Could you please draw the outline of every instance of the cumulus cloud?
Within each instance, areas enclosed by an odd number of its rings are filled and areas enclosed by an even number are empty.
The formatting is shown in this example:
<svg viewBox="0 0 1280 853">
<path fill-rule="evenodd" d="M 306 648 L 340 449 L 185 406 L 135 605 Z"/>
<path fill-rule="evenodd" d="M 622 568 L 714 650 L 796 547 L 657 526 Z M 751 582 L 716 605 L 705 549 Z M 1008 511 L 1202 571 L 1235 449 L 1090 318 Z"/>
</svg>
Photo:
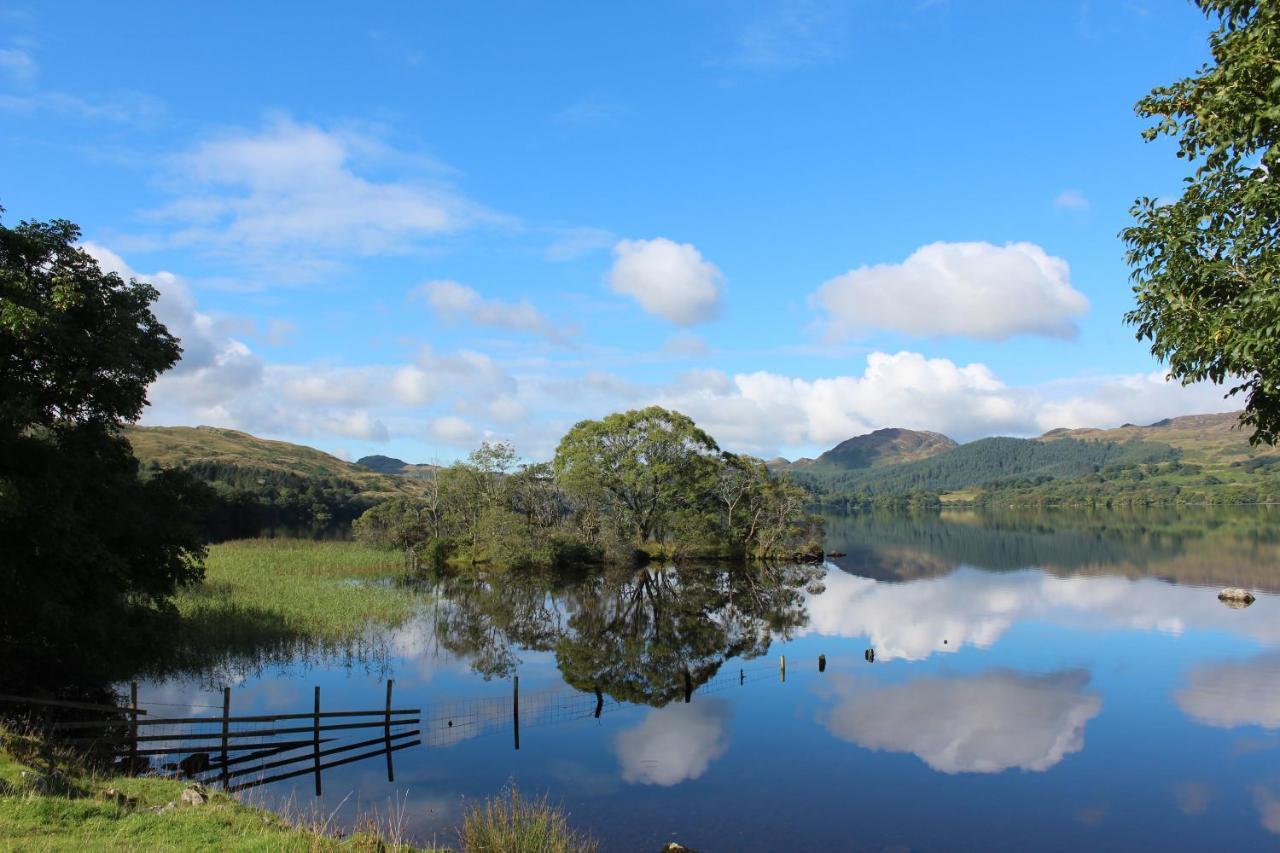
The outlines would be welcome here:
<svg viewBox="0 0 1280 853">
<path fill-rule="evenodd" d="M 613 743 L 623 776 L 625 782 L 668 787 L 701 777 L 713 762 L 728 750 L 729 740 L 726 728 L 731 716 L 731 707 L 724 699 L 712 697 L 688 704 L 673 704 L 650 711 L 639 725 L 618 733 Z"/>
<path fill-rule="evenodd" d="M 1234 728 L 1244 726 L 1260 726 L 1267 729 L 1280 729 L 1280 654 L 1271 653 L 1246 661 L 1201 665 L 1190 671 L 1186 686 L 1173 695 L 1181 711 L 1201 723 L 1218 728 Z"/>
<path fill-rule="evenodd" d="M 1089 677 L 1085 671 L 1070 670 L 1042 675 L 1028 675 L 1006 670 L 994 670 L 972 676 L 919 678 L 908 683 L 874 687 L 847 685 L 833 706 L 819 714 L 821 723 L 835 736 L 869 749 L 913 753 L 933 769 L 945 773 L 996 773 L 1013 768 L 1042 772 L 1083 748 L 1085 725 L 1101 711 L 1101 697 L 1086 691 Z"/>
<path fill-rule="evenodd" d="M 232 400 L 259 383 L 263 374 L 264 364 L 245 343 L 228 334 L 227 328 L 236 323 L 224 321 L 200 310 L 188 284 L 179 276 L 163 271 L 148 275 L 137 274 L 118 254 L 96 243 L 86 242 L 81 247 L 95 259 L 104 270 L 116 273 L 126 279 L 134 278 L 150 282 L 160 293 L 152 309 L 159 320 L 180 340 L 183 351 L 181 359 L 175 367 L 161 376 L 151 387 L 148 395 L 155 409 L 147 415 L 180 411 L 189 406 L 208 409 Z"/>
<path fill-rule="evenodd" d="M 1065 398 L 1044 401 L 1035 417 L 1041 432 L 1060 427 L 1115 426 L 1123 423 L 1148 424 L 1165 418 L 1182 414 L 1212 413 L 1231 410 L 1232 406 L 1226 402 L 1224 387 L 1205 382 L 1184 386 L 1170 379 L 1166 371 L 1107 377 L 1083 381 L 1084 391 Z"/>
<path fill-rule="evenodd" d="M 485 298 L 473 288 L 450 280 L 437 280 L 424 283 L 411 291 L 410 298 L 424 300 L 438 316 L 451 320 L 464 320 L 478 325 L 509 329 L 542 336 L 555 343 L 566 343 L 567 336 L 527 301 L 513 302 Z"/>
<path fill-rule="evenodd" d="M 408 157 L 389 149 L 375 137 L 351 131 L 328 129 L 280 117 L 259 131 L 236 130 L 202 142 L 175 160 L 180 179 L 185 185 L 183 196 L 156 214 L 179 225 L 174 242 L 231 249 L 258 258 L 290 249 L 326 255 L 343 252 L 373 254 L 404 250 L 423 239 L 456 232 L 492 216 L 439 182 L 410 179 L 395 181 L 367 177 L 369 164 L 403 163 Z"/>
<path fill-rule="evenodd" d="M 659 237 L 651 240 L 621 240 L 615 246 L 615 260 L 609 276 L 612 291 L 635 299 L 645 311 L 677 325 L 686 326 L 711 320 L 719 313 L 724 276 L 715 265 L 705 260 L 695 246 Z"/>
<path fill-rule="evenodd" d="M 474 426 L 465 419 L 455 416 L 445 416 L 434 419 L 430 424 L 430 432 L 433 437 L 447 443 L 456 444 L 468 444 L 473 441 L 476 433 Z"/>
<path fill-rule="evenodd" d="M 1067 189 L 1059 193 L 1054 202 L 1055 206 L 1061 209 L 1077 211 L 1087 210 L 1090 205 L 1089 201 L 1083 193 L 1077 190 L 1071 189 Z"/>
<path fill-rule="evenodd" d="M 1088 312 L 1089 300 L 1072 286 L 1067 261 L 1050 255 L 1036 244 L 1021 242 L 998 246 L 983 242 L 951 243 L 938 242 L 919 248 L 901 263 L 863 266 L 825 282 L 811 299 L 827 313 L 831 333 L 841 335 L 872 326 L 918 336 L 964 336 L 998 341 L 1020 333 L 1068 338 L 1076 335 L 1075 319 Z"/>
<path fill-rule="evenodd" d="M 390 389 L 395 399 L 402 404 L 418 406 L 432 403 L 444 394 L 461 390 L 473 395 L 486 396 L 514 390 L 514 382 L 499 364 L 486 354 L 471 350 L 464 350 L 451 354 L 440 354 L 425 345 L 418 353 L 414 363 L 397 368 L 392 378 Z"/>
</svg>

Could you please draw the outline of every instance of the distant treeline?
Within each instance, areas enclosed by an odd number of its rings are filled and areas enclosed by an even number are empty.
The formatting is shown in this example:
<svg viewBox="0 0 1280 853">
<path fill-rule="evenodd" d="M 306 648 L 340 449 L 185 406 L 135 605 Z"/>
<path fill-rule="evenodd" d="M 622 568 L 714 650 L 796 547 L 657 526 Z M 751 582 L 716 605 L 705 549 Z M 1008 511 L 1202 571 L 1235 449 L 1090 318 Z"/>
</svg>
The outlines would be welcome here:
<svg viewBox="0 0 1280 853">
<path fill-rule="evenodd" d="M 201 514 L 201 528 L 210 541 L 254 537 L 273 530 L 318 534 L 349 531 L 351 523 L 379 500 L 364 493 L 356 482 L 336 477 L 309 476 L 275 469 L 202 459 L 180 466 L 192 479 L 208 487 Z M 144 470 L 144 476 L 161 471 L 159 464 L 153 462 Z"/>
</svg>

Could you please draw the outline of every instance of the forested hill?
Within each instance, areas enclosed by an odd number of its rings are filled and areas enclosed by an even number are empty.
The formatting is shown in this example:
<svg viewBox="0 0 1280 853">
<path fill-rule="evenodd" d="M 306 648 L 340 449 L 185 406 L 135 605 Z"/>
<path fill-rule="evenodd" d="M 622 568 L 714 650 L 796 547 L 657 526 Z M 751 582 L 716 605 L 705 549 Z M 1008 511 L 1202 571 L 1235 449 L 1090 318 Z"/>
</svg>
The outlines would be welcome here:
<svg viewBox="0 0 1280 853">
<path fill-rule="evenodd" d="M 870 497 L 922 493 L 943 493 L 1003 481 L 1037 479 L 1072 478 L 1095 472 L 1108 466 L 1126 463 L 1143 464 L 1177 459 L 1180 452 L 1167 445 L 1143 441 L 1113 442 L 1064 438 L 1053 441 L 1000 437 L 984 439 L 958 446 L 924 459 L 881 467 L 846 470 L 816 465 L 810 469 L 791 472 L 793 477 L 825 496 L 862 494 Z"/>
<path fill-rule="evenodd" d="M 207 427 L 133 427 L 124 431 L 145 471 L 156 468 L 181 468 L 211 486 L 218 502 L 207 521 L 209 535 L 216 539 L 257 535 L 267 529 L 346 530 L 350 522 L 371 506 L 389 497 L 418 494 L 422 487 L 420 480 L 372 471 L 309 447 L 259 438 L 236 430 Z"/>
</svg>

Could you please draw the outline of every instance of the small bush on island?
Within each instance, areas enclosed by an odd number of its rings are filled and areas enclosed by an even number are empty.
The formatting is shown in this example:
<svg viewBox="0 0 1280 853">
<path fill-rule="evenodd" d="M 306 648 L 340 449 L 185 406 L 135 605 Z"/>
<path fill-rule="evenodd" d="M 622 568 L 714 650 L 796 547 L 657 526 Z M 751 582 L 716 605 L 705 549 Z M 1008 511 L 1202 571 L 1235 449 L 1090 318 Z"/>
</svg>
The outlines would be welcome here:
<svg viewBox="0 0 1280 853">
<path fill-rule="evenodd" d="M 352 526 L 361 541 L 402 551 L 408 571 L 440 567 L 450 561 L 518 569 L 558 569 L 575 565 L 670 560 L 780 560 L 816 557 L 821 549 L 821 519 L 807 513 L 808 491 L 767 469 L 762 460 L 721 451 L 716 442 L 685 415 L 655 406 L 578 423 L 562 438 L 552 463 L 519 464 L 515 449 L 507 443 L 485 443 L 465 459 L 438 471 L 429 479 L 425 499 L 395 498 L 367 510 Z"/>
</svg>

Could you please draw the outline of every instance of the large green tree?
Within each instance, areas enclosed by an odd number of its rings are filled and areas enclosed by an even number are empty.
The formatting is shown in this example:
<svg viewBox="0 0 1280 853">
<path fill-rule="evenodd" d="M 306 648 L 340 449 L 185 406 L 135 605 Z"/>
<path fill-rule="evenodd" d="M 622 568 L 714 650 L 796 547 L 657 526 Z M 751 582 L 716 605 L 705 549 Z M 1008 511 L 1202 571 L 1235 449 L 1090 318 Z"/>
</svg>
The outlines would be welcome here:
<svg viewBox="0 0 1280 853">
<path fill-rule="evenodd" d="M 1138 304 L 1126 317 L 1160 360 L 1167 361 L 1172 375 L 1185 383 L 1205 380 L 1229 384 L 1247 397 L 1243 421 L 1254 428 L 1253 442 L 1274 443 L 1280 436 L 1280 169 L 1277 134 L 1280 129 L 1280 4 L 1274 0 L 1195 0 L 1197 6 L 1219 24 L 1209 39 L 1213 60 L 1192 76 L 1165 87 L 1156 88 L 1135 106 L 1139 116 L 1158 120 L 1142 134 L 1149 141 L 1166 135 L 1177 139 L 1177 156 L 1197 164 L 1176 201 L 1141 197 L 1132 208 L 1137 223 L 1123 231 Z"/>
<path fill-rule="evenodd" d="M 170 597 L 179 585 L 200 578 L 203 548 L 194 520 L 207 493 L 181 472 L 154 472 L 144 479 L 119 426 L 137 419 L 146 405 L 146 387 L 180 358 L 181 346 L 149 310 L 159 294 L 152 286 L 103 272 L 93 258 L 77 247 L 80 231 L 68 221 L 0 225 L 0 543 L 0 685 L 12 690 L 34 684 L 87 684 L 108 674 L 142 642 L 157 613 L 171 612 Z"/>
<path fill-rule="evenodd" d="M 720 449 L 713 439 L 684 414 L 653 406 L 644 409 L 612 414 L 600 420 L 586 420 L 575 425 L 560 441 L 552 466 L 562 487 L 572 496 L 587 502 L 603 502 L 621 527 L 642 542 L 663 536 L 676 514 L 693 510 L 712 512 Z"/>
</svg>

